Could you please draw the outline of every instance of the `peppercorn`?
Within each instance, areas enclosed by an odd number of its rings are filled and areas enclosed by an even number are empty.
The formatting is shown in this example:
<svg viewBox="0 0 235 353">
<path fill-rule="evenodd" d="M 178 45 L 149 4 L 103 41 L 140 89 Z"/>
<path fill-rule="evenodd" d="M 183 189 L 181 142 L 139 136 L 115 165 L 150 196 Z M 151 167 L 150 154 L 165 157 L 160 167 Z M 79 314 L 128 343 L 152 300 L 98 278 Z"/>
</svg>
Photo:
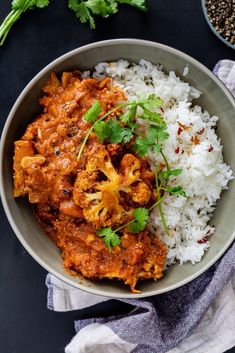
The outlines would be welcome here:
<svg viewBox="0 0 235 353">
<path fill-rule="evenodd" d="M 214 0 L 205 0 L 205 4 L 207 11 L 208 17 L 213 26 L 218 33 L 226 40 L 233 45 L 235 45 L 235 0 L 220 0 L 222 1 Z"/>
</svg>

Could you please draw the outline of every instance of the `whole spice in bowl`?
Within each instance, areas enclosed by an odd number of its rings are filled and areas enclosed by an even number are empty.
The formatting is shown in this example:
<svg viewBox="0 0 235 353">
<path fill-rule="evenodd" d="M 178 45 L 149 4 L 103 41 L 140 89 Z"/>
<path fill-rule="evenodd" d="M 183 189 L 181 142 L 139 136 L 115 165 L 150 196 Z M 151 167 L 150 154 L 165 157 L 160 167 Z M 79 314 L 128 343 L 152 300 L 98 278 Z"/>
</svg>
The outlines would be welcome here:
<svg viewBox="0 0 235 353">
<path fill-rule="evenodd" d="M 215 34 L 224 42 L 231 47 L 235 48 L 235 0 L 224 0 L 220 1 L 216 0 L 203 0 L 202 2 L 204 13 L 209 25 Z"/>
</svg>

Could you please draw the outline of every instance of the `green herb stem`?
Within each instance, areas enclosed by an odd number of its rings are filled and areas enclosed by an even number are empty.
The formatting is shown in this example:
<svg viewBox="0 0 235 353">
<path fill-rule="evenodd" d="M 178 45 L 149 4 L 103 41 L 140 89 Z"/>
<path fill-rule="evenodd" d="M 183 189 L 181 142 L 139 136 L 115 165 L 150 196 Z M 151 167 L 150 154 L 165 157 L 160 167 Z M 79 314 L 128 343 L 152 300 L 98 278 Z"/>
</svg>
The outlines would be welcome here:
<svg viewBox="0 0 235 353">
<path fill-rule="evenodd" d="M 151 206 L 148 210 L 149 211 L 150 211 L 155 208 L 155 207 L 160 205 L 162 201 L 167 197 L 165 195 L 159 199 L 158 200 L 158 201 Z"/>
<path fill-rule="evenodd" d="M 2 46 L 3 45 L 6 38 L 10 30 L 13 25 L 20 17 L 22 13 L 22 11 L 20 10 L 12 10 L 10 13 L 3 22 L 0 28 L 0 46 Z"/>
<path fill-rule="evenodd" d="M 7 23 L 8 23 L 12 16 L 15 12 L 15 10 L 12 10 L 7 16 L 2 23 L 1 27 L 0 28 L 5 27 Z"/>
<path fill-rule="evenodd" d="M 135 220 L 134 218 L 133 220 L 132 220 L 125 224 L 116 229 L 115 228 L 115 232 L 117 232 L 126 227 L 133 223 Z"/>
<path fill-rule="evenodd" d="M 167 171 L 168 173 L 170 169 L 169 164 L 165 155 L 161 149 L 160 153 L 163 158 L 166 165 Z M 169 173 L 168 176 L 166 180 L 166 185 L 167 185 L 169 178 Z"/>
<path fill-rule="evenodd" d="M 10 12 L 3 21 L 0 27 L 0 45 L 1 47 L 4 43 L 9 32 L 16 21 L 21 17 L 22 13 L 23 13 L 30 9 L 36 8 L 42 8 L 49 5 L 49 0 L 13 0 L 11 6 L 12 6 L 12 10 Z"/>
<path fill-rule="evenodd" d="M 167 169 L 167 171 L 168 173 L 170 169 L 169 164 L 165 155 L 161 147 L 160 153 L 163 158 L 164 161 Z M 169 174 L 166 180 L 166 185 L 167 185 L 169 178 Z M 156 182 L 157 187 L 158 189 L 158 179 Z M 159 139 L 157 139 L 157 144 L 159 144 Z M 160 212 L 160 209 L 159 210 Z"/>
<path fill-rule="evenodd" d="M 77 156 L 77 160 L 80 160 L 83 150 L 90 135 L 94 127 L 94 123 L 89 129 L 86 134 L 84 139 L 80 147 L 79 152 Z"/>
<path fill-rule="evenodd" d="M 161 201 L 158 205 L 160 215 L 163 226 L 165 231 L 168 236 L 170 236 L 170 233 L 168 228 L 166 222 L 162 207 L 161 203 Z M 158 198 L 161 199 L 160 196 L 160 190 L 161 188 L 159 187 L 157 171 L 156 170 L 155 175 L 156 187 Z"/>
</svg>

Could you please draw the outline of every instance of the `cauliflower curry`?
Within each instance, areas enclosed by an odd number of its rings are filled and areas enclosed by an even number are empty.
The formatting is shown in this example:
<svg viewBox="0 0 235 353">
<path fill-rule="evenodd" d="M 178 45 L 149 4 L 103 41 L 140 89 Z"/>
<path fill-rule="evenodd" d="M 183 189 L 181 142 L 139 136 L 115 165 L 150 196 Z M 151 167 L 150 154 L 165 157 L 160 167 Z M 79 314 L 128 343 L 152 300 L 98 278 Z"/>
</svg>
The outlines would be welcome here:
<svg viewBox="0 0 235 353">
<path fill-rule="evenodd" d="M 138 280 L 150 278 L 157 279 L 162 278 L 166 255 L 166 247 L 155 234 L 151 234 L 146 228 L 136 234 L 132 234 L 127 227 L 121 227 L 132 220 L 133 211 L 139 207 L 150 207 L 157 199 L 154 187 L 154 176 L 146 159 L 136 156 L 131 149 L 131 143 L 101 143 L 94 132 L 90 134 L 80 159 L 77 158 L 80 146 L 91 124 L 82 118 L 96 99 L 101 103 L 102 115 L 106 113 L 121 101 L 126 101 L 124 92 L 113 84 L 112 79 L 106 78 L 99 80 L 92 78 L 82 79 L 80 73 L 76 72 L 64 72 L 60 81 L 53 73 L 43 89 L 44 95 L 39 101 L 44 111 L 27 128 L 21 139 L 15 142 L 14 169 L 14 197 L 28 196 L 29 202 L 33 205 L 34 211 L 43 228 L 61 250 L 65 268 L 73 274 L 78 273 L 89 279 L 116 278 L 129 285 L 133 292 L 137 292 L 135 287 Z M 97 234 L 97 230 L 106 227 L 120 227 L 120 244 L 110 250 Z M 120 113 L 119 109 L 107 116 L 107 120 L 113 119 Z"/>
</svg>

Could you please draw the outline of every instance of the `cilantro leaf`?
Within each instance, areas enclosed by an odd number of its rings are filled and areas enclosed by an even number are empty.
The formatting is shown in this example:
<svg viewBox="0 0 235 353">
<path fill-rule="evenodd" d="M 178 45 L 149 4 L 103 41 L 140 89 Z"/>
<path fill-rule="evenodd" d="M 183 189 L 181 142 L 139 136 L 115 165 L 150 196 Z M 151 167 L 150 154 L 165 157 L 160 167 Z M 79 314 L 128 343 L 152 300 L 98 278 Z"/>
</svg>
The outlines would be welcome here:
<svg viewBox="0 0 235 353">
<path fill-rule="evenodd" d="M 164 119 L 163 119 L 162 115 L 156 112 L 152 111 L 153 110 L 159 107 L 163 104 L 163 100 L 155 95 L 156 94 L 151 94 L 146 98 L 139 98 L 135 103 L 136 106 L 140 106 L 143 110 L 143 112 L 141 116 L 139 117 L 145 120 L 151 121 L 160 125 L 165 125 Z"/>
<path fill-rule="evenodd" d="M 101 237 L 105 244 L 108 249 L 111 250 L 111 246 L 112 247 L 119 245 L 121 242 L 119 235 L 113 231 L 111 227 L 107 227 L 109 228 L 104 228 L 97 231 L 97 235 L 100 237 Z"/>
<path fill-rule="evenodd" d="M 182 173 L 182 169 L 170 169 L 168 170 L 159 172 L 159 177 L 166 180 L 167 178 L 168 180 L 170 176 L 178 176 Z"/>
<path fill-rule="evenodd" d="M 132 215 L 134 216 L 135 221 L 130 224 L 129 226 L 129 230 L 133 233 L 138 233 L 144 229 L 146 225 L 149 218 L 149 213 L 147 208 L 138 208 L 136 209 L 135 209 Z"/>
<path fill-rule="evenodd" d="M 143 11 L 147 11 L 147 9 L 146 5 L 145 0 L 116 0 L 118 3 L 130 5 L 135 7 Z"/>
<path fill-rule="evenodd" d="M 182 186 L 177 186 L 175 187 L 168 187 L 167 190 L 170 194 L 174 195 L 178 195 L 182 196 L 187 197 L 187 195 L 185 191 Z"/>
<path fill-rule="evenodd" d="M 129 107 L 124 114 L 120 116 L 120 119 L 125 125 L 130 123 L 130 122 L 134 120 L 134 119 L 136 115 L 138 105 L 139 106 L 143 109 L 143 112 L 141 118 L 147 120 L 157 123 L 160 125 L 165 125 L 164 119 L 163 118 L 159 113 L 151 111 L 151 109 L 156 109 L 156 108 L 161 106 L 163 103 L 162 99 L 161 99 L 153 94 L 152 94 L 145 98 L 141 98 L 135 101 L 130 102 L 130 106 Z"/>
<path fill-rule="evenodd" d="M 108 13 L 108 15 L 106 15 L 107 18 L 109 14 L 113 14 L 114 14 L 118 12 L 118 4 L 116 0 L 105 0 L 106 6 Z"/>
<path fill-rule="evenodd" d="M 167 131 L 167 126 L 165 125 L 163 126 L 157 126 L 153 127 L 153 126 L 148 129 L 148 133 L 147 135 L 149 140 L 153 142 L 151 143 L 154 143 L 167 140 L 169 137 L 169 133 Z"/>
<path fill-rule="evenodd" d="M 32 9 L 34 7 L 42 8 L 48 6 L 49 4 L 49 0 L 28 0 L 30 1 L 22 0 L 13 0 L 12 3 L 12 9 L 16 11 L 19 10 L 23 12 L 24 12 L 28 9 Z"/>
<path fill-rule="evenodd" d="M 162 99 L 154 94 L 150 94 L 147 98 L 140 98 L 136 101 L 136 105 L 137 104 L 147 109 L 152 110 L 162 106 L 164 102 L 163 101 Z"/>
<path fill-rule="evenodd" d="M 137 107 L 137 105 L 135 104 L 133 105 L 132 105 L 127 109 L 125 113 L 120 116 L 119 115 L 119 119 L 123 122 L 122 123 L 126 125 L 126 124 L 130 125 L 128 124 L 132 123 L 136 115 Z"/>
<path fill-rule="evenodd" d="M 75 12 L 77 11 L 79 3 L 78 0 L 68 0 L 68 7 Z"/>
<path fill-rule="evenodd" d="M 25 0 L 13 0 L 12 3 L 12 9 L 16 11 L 19 10 L 23 10 L 25 5 Z"/>
<path fill-rule="evenodd" d="M 137 137 L 134 144 L 134 150 L 138 156 L 143 157 L 148 154 L 149 149 L 152 147 L 152 143 L 150 143 L 149 139 L 146 137 Z"/>
<path fill-rule="evenodd" d="M 108 141 L 111 143 L 127 143 L 132 139 L 133 135 L 133 133 L 131 129 L 122 127 L 117 121 L 118 120 L 114 119 L 109 121 L 110 129 L 110 134 L 108 138 Z"/>
<path fill-rule="evenodd" d="M 83 1 L 79 3 L 78 0 L 69 0 L 68 3 L 68 7 L 75 12 L 76 15 L 82 23 L 84 23 L 89 22 L 90 26 L 91 29 L 95 29 L 95 22 L 93 17 L 92 17 L 90 9 L 88 8 L 86 3 Z"/>
<path fill-rule="evenodd" d="M 141 118 L 145 120 L 146 120 L 156 123 L 160 125 L 164 125 L 165 123 L 163 117 L 159 113 L 153 112 L 150 110 L 144 107 L 141 108 L 143 108 L 143 112 L 141 116 L 139 117 Z"/>
<path fill-rule="evenodd" d="M 117 12 L 118 10 L 118 6 L 116 2 L 117 1 L 112 0 L 106 1 L 108 0 L 87 0 L 85 4 L 93 13 L 93 14 L 102 16 L 103 17 L 107 17 L 111 14 L 113 14 Z"/>
<path fill-rule="evenodd" d="M 83 119 L 91 123 L 93 123 L 97 120 L 98 116 L 101 112 L 102 111 L 102 107 L 99 101 L 97 100 L 96 100 L 83 116 Z"/>
<path fill-rule="evenodd" d="M 95 122 L 94 127 L 94 131 L 98 139 L 102 144 L 106 138 L 107 140 L 110 134 L 110 127 L 108 123 L 107 125 L 107 122 L 98 120 L 98 121 Z"/>
<path fill-rule="evenodd" d="M 170 169 L 170 171 L 169 175 L 175 176 L 179 176 L 182 172 L 182 169 L 180 168 L 178 169 Z"/>
<path fill-rule="evenodd" d="M 137 154 L 142 157 L 148 154 L 149 150 L 153 149 L 157 152 L 161 152 L 162 148 L 159 142 L 166 140 L 169 136 L 169 135 L 166 130 L 168 128 L 165 126 L 157 126 L 153 127 L 150 127 L 147 132 L 147 136 L 145 137 L 141 136 L 136 138 L 134 145 L 134 149 Z"/>
<path fill-rule="evenodd" d="M 43 8 L 49 5 L 49 0 L 36 0 L 35 3 L 36 7 L 41 8 Z"/>
<path fill-rule="evenodd" d="M 138 125 L 137 124 L 133 122 L 129 122 L 128 125 L 128 126 L 131 130 L 133 133 L 134 131 L 137 127 Z"/>
<path fill-rule="evenodd" d="M 106 140 L 111 143 L 128 143 L 131 139 L 133 137 L 133 133 L 132 129 L 123 127 L 118 123 L 117 119 L 111 119 L 107 121 L 97 121 L 94 126 L 94 130 L 101 143 L 105 140 Z"/>
</svg>

